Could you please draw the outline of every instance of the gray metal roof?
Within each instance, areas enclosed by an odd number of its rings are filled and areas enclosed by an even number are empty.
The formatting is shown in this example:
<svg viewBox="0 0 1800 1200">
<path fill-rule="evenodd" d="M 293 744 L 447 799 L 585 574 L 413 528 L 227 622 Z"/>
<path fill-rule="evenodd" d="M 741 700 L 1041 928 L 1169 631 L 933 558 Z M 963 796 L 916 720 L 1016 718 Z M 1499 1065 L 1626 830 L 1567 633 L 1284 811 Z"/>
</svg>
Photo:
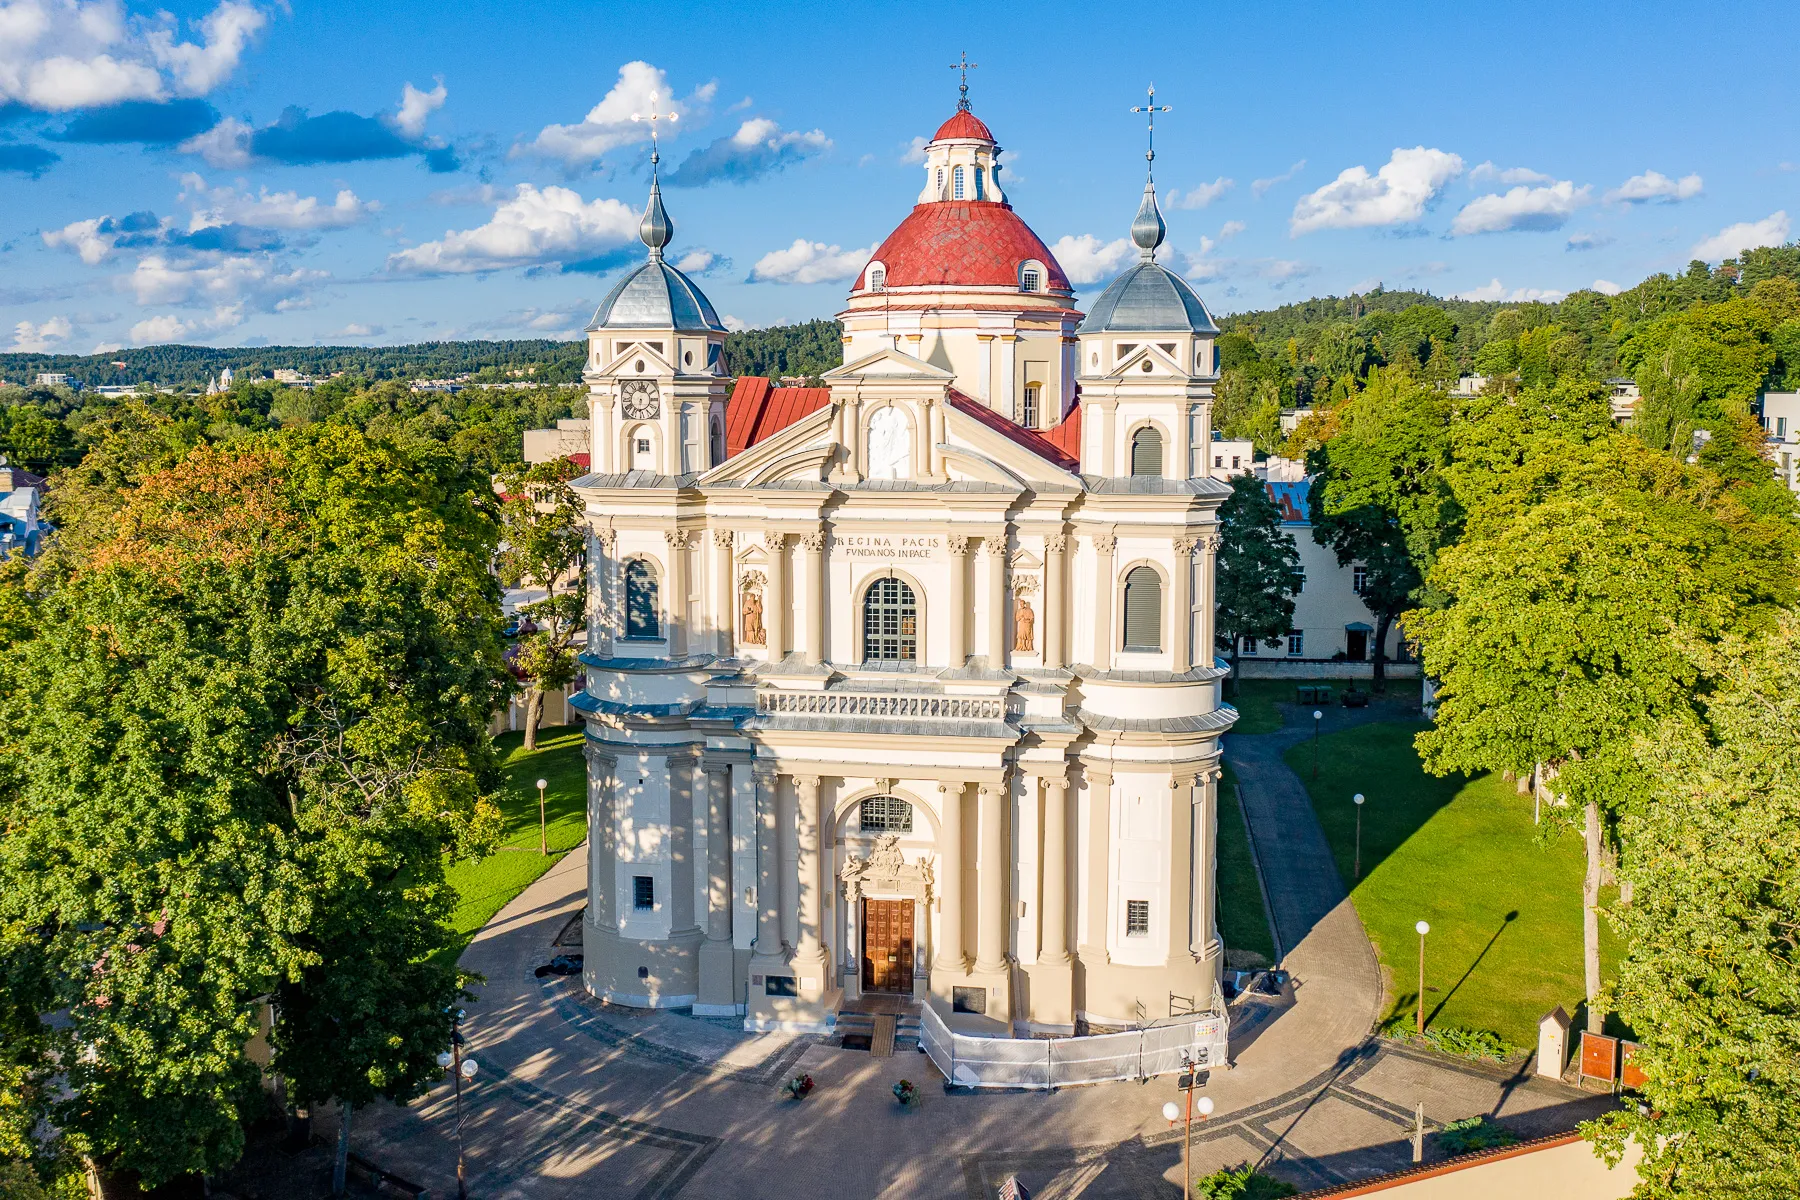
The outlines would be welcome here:
<svg viewBox="0 0 1800 1200">
<path fill-rule="evenodd" d="M 684 332 L 724 331 L 724 327 L 709 300 L 683 273 L 658 258 L 652 258 L 628 273 L 601 302 L 587 331 L 610 327 L 668 329 Z"/>
<path fill-rule="evenodd" d="M 1077 333 L 1118 332 L 1191 332 L 1216 334 L 1218 329 L 1205 305 L 1189 285 L 1177 275 L 1152 260 L 1137 264 L 1115 279 L 1094 302 L 1078 328 Z"/>
</svg>

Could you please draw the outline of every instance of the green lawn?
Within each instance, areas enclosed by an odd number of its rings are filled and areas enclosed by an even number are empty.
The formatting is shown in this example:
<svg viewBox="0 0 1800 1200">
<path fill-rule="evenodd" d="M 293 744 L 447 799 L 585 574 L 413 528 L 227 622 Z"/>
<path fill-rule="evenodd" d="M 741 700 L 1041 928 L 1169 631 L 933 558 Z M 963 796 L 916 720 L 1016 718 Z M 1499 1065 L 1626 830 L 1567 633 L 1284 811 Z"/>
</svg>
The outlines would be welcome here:
<svg viewBox="0 0 1800 1200">
<path fill-rule="evenodd" d="M 1437 778 L 1423 772 L 1411 742 L 1421 723 L 1380 723 L 1347 730 L 1321 738 L 1319 779 L 1312 780 L 1312 746 L 1305 742 L 1288 751 L 1287 761 L 1306 784 L 1344 880 L 1352 881 L 1355 829 L 1354 792 L 1364 792 L 1361 881 L 1352 883 L 1353 900 L 1387 974 L 1389 1007 L 1383 1021 L 1410 1028 L 1417 996 L 1418 919 L 1430 922 L 1426 951 L 1426 1013 L 1429 1024 L 1492 1031 L 1519 1048 L 1535 1045 L 1536 1020 L 1560 1002 L 1572 1014 L 1582 998 L 1581 840 L 1570 830 L 1543 837 L 1532 821 L 1532 803 L 1497 776 Z M 1609 977 L 1620 950 L 1602 921 L 1603 970 Z"/>
<path fill-rule="evenodd" d="M 1277 703 L 1294 704 L 1299 687 L 1321 685 L 1333 687 L 1334 698 L 1354 683 L 1365 691 L 1369 685 L 1368 680 L 1322 679 L 1247 679 L 1239 679 L 1235 695 L 1228 679 L 1224 685 L 1224 701 L 1237 709 L 1240 715 L 1229 733 L 1249 735 L 1275 732 L 1282 728 L 1282 715 Z M 1393 692 L 1396 681 L 1388 680 L 1389 693 Z M 1416 681 L 1408 681 L 1418 687 Z"/>
<path fill-rule="evenodd" d="M 448 881 L 457 889 L 459 900 L 450 922 L 460 939 L 455 948 L 457 955 L 479 929 L 586 836 L 586 776 L 582 726 L 540 728 L 537 750 L 527 753 L 522 750 L 523 732 L 504 733 L 494 739 L 507 783 L 499 799 L 505 818 L 501 849 L 483 860 L 452 862 L 447 872 Z M 536 779 L 546 779 L 545 802 L 549 855 L 540 854 L 539 810 Z"/>
<path fill-rule="evenodd" d="M 1251 952 L 1272 963 L 1274 950 L 1261 889 L 1256 874 L 1242 812 L 1237 795 L 1235 777 L 1230 766 L 1225 763 L 1218 791 L 1217 887 L 1219 910 L 1217 918 L 1221 938 L 1229 950 Z"/>
</svg>

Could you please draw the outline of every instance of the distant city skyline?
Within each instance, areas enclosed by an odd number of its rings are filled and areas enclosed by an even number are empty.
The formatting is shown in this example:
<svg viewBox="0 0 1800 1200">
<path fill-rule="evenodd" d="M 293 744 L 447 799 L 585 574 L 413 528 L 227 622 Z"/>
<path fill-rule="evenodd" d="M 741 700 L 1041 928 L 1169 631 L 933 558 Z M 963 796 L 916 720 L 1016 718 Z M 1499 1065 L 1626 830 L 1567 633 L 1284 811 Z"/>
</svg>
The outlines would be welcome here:
<svg viewBox="0 0 1800 1200">
<path fill-rule="evenodd" d="M 1794 89 L 1749 51 L 1800 37 L 1800 9 L 1724 3 L 1698 21 L 1691 6 L 1594 4 L 1402 13 L 1368 4 L 1212 11 L 1192 5 L 998 7 L 759 6 L 490 6 L 205 3 L 147 4 L 13 0 L 0 53 L 0 349 L 77 353 L 147 344 L 381 344 L 482 337 L 575 337 L 622 268 L 643 254 L 635 233 L 648 179 L 648 111 L 660 112 L 665 198 L 677 231 L 669 252 L 735 328 L 834 316 L 867 255 L 906 214 L 919 190 L 918 147 L 956 106 L 958 55 L 968 54 L 971 105 L 999 138 L 1008 197 L 1090 301 L 1134 253 L 1126 236 L 1143 180 L 1145 86 L 1157 87 L 1157 183 L 1170 233 L 1162 255 L 1219 314 L 1385 285 L 1481 299 L 1553 298 L 1581 288 L 1627 288 L 1648 274 L 1791 239 L 1800 213 L 1800 138 Z"/>
</svg>

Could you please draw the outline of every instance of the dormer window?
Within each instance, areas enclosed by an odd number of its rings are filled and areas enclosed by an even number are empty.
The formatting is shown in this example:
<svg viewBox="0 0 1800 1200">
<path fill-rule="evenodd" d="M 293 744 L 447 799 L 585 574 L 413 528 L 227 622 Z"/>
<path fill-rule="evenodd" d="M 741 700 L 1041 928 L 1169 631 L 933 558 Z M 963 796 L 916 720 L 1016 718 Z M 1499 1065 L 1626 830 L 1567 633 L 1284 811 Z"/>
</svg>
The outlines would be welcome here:
<svg viewBox="0 0 1800 1200">
<path fill-rule="evenodd" d="M 873 265 L 868 268 L 867 279 L 867 289 L 874 292 L 882 292 L 885 288 L 885 268 L 880 265 Z"/>
<path fill-rule="evenodd" d="M 1021 273 L 1021 290 L 1025 292 L 1036 292 L 1040 290 L 1042 277 L 1040 271 L 1035 267 L 1027 266 Z"/>
<path fill-rule="evenodd" d="M 952 171 L 952 199 L 961 200 L 965 198 L 965 173 L 963 165 L 956 165 Z"/>
</svg>

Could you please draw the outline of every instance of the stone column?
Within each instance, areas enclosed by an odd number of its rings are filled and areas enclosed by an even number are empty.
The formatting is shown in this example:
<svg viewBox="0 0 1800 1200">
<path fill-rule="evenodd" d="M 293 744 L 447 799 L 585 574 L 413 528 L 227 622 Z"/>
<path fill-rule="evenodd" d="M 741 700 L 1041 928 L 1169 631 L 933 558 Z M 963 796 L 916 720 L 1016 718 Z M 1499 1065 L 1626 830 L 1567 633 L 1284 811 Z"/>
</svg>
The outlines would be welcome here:
<svg viewBox="0 0 1800 1200">
<path fill-rule="evenodd" d="M 1038 962 L 1045 965 L 1060 966 L 1070 962 L 1068 927 L 1069 913 L 1067 891 L 1069 872 L 1068 849 L 1068 782 L 1065 776 L 1044 776 L 1044 829 L 1043 836 L 1041 938 Z"/>
<path fill-rule="evenodd" d="M 786 652 L 787 614 L 787 592 L 784 550 L 787 535 L 773 528 L 764 531 L 764 542 L 768 559 L 767 583 L 765 590 L 764 623 L 767 655 L 770 662 L 779 662 Z"/>
<path fill-rule="evenodd" d="M 1092 472 L 1104 476 L 1129 475 L 1129 464 L 1126 470 L 1120 471 L 1115 452 L 1117 416 L 1116 401 L 1104 401 L 1093 407 L 1102 421 L 1100 450 L 1102 461 L 1098 471 Z"/>
<path fill-rule="evenodd" d="M 706 938 L 699 950 L 699 984 L 695 1008 L 698 1015 L 735 1015 L 736 1009 L 731 931 L 732 912 L 730 766 L 720 763 L 707 763 L 704 768 L 707 803 L 707 886 Z"/>
<path fill-rule="evenodd" d="M 1216 946 L 1216 897 L 1215 892 L 1217 835 L 1218 771 L 1216 767 L 1203 772 L 1191 781 L 1191 815 L 1193 834 L 1193 848 L 1191 868 L 1191 927 L 1189 951 L 1197 960 L 1206 958 Z"/>
<path fill-rule="evenodd" d="M 1172 657 L 1172 670 L 1177 673 L 1185 672 L 1194 664 L 1190 639 L 1193 631 L 1191 589 L 1193 570 L 1193 553 L 1197 540 L 1189 537 L 1173 538 L 1172 595 L 1170 614 Z"/>
<path fill-rule="evenodd" d="M 1110 863 L 1110 822 L 1113 778 L 1109 772 L 1088 770 L 1086 774 L 1090 795 L 1088 859 L 1081 866 L 1087 880 L 1088 942 L 1083 948 L 1083 957 L 1092 959 L 1095 966 L 1109 963 Z"/>
<path fill-rule="evenodd" d="M 671 937 L 698 931 L 695 916 L 694 811 L 694 784 L 699 765 L 698 759 L 670 757 L 667 761 L 669 770 L 670 898 Z"/>
<path fill-rule="evenodd" d="M 1045 668 L 1061 668 L 1065 661 L 1065 623 L 1064 610 L 1066 579 L 1065 557 L 1068 535 L 1057 533 L 1045 538 L 1044 600 L 1043 623 L 1043 660 Z"/>
<path fill-rule="evenodd" d="M 980 384 L 976 398 L 989 407 L 992 407 L 992 398 L 995 394 L 993 386 L 993 347 L 996 336 L 989 334 L 976 334 L 981 351 L 981 365 Z"/>
<path fill-rule="evenodd" d="M 962 783 L 940 783 L 941 808 L 938 854 L 938 886 L 940 893 L 940 932 L 934 966 L 959 975 L 967 970 L 967 962 L 963 942 L 963 807 L 966 785 Z"/>
<path fill-rule="evenodd" d="M 617 934 L 616 893 L 616 841 L 613 830 L 616 759 L 599 751 L 591 744 L 584 748 L 588 766 L 588 818 L 589 840 L 588 883 L 588 921 L 593 927 L 610 935 Z"/>
<path fill-rule="evenodd" d="M 987 656 L 990 669 L 1003 670 L 1007 659 L 1005 636 L 1007 624 L 1006 579 L 1006 537 L 1003 531 L 997 535 L 991 535 L 983 539 L 984 554 L 987 562 L 985 597 L 987 608 Z"/>
<path fill-rule="evenodd" d="M 823 557 L 826 534 L 821 530 L 802 535 L 801 544 L 805 552 L 806 577 L 798 590 L 803 598 L 800 605 L 805 611 L 804 659 L 808 664 L 818 664 L 824 660 L 824 640 L 826 593 L 826 582 Z"/>
<path fill-rule="evenodd" d="M 781 898 L 780 920 L 782 941 L 791 950 L 799 945 L 799 867 L 798 822 L 795 799 L 796 785 L 785 788 L 777 787 L 777 814 L 780 849 L 780 871 L 779 886 Z"/>
<path fill-rule="evenodd" d="M 859 483 L 864 477 L 863 442 L 860 417 L 860 400 L 855 397 L 849 397 L 844 404 L 844 419 L 845 435 L 842 441 L 848 460 L 846 467 L 850 479 Z"/>
<path fill-rule="evenodd" d="M 687 552 L 691 537 L 687 530 L 664 531 L 668 549 L 667 594 L 665 601 L 668 653 L 672 659 L 685 657 L 688 645 L 688 596 L 689 590 Z"/>
<path fill-rule="evenodd" d="M 969 652 L 967 638 L 969 624 L 966 585 L 967 552 L 969 537 L 952 533 L 945 538 L 949 559 L 948 628 L 947 666 L 954 670 L 964 666 Z"/>
<path fill-rule="evenodd" d="M 1005 834 L 1004 811 L 1007 789 L 1004 783 L 982 784 L 979 789 L 978 930 L 976 972 L 986 974 L 1003 973 L 1007 968 L 1006 903 L 1011 865 Z"/>
<path fill-rule="evenodd" d="M 796 971 L 803 976 L 815 979 L 820 989 L 828 988 L 830 964 L 823 943 L 823 903 L 827 873 L 824 868 L 823 821 L 820 809 L 820 778 L 811 776 L 796 776 L 794 782 L 797 799 L 797 862 L 799 935 L 794 960 Z"/>
<path fill-rule="evenodd" d="M 927 427 L 926 452 L 927 474 L 935 478 L 944 474 L 943 466 L 936 447 L 945 440 L 945 422 L 944 407 L 947 401 L 933 400 L 927 406 Z"/>
<path fill-rule="evenodd" d="M 1114 555 L 1117 544 L 1117 537 L 1109 533 L 1094 537 L 1097 562 L 1094 584 L 1095 592 L 1095 642 L 1093 664 L 1096 669 L 1105 670 L 1110 667 L 1114 640 L 1113 598 L 1116 590 L 1114 576 Z"/>
<path fill-rule="evenodd" d="M 756 798 L 758 878 L 756 897 L 758 918 L 754 952 L 758 960 L 778 962 L 783 960 L 781 933 L 780 858 L 777 797 L 779 789 L 779 778 L 772 764 L 757 761 L 753 767 Z"/>
<path fill-rule="evenodd" d="M 734 654 L 737 616 L 737 604 L 734 555 L 734 533 L 727 529 L 714 529 L 712 535 L 714 550 L 714 614 L 715 652 L 721 657 L 730 657 Z"/>
<path fill-rule="evenodd" d="M 1200 590 L 1194 652 L 1198 664 L 1212 668 L 1218 652 L 1215 629 L 1215 578 L 1216 556 L 1222 544 L 1220 536 L 1214 532 L 1197 540 L 1201 555 L 1198 566 Z"/>
<path fill-rule="evenodd" d="M 595 531 L 594 537 L 599 559 L 594 568 L 595 591 L 590 596 L 590 640 L 597 654 L 604 658 L 612 657 L 616 630 L 616 616 L 620 611 L 616 529 L 604 528 Z"/>
</svg>

